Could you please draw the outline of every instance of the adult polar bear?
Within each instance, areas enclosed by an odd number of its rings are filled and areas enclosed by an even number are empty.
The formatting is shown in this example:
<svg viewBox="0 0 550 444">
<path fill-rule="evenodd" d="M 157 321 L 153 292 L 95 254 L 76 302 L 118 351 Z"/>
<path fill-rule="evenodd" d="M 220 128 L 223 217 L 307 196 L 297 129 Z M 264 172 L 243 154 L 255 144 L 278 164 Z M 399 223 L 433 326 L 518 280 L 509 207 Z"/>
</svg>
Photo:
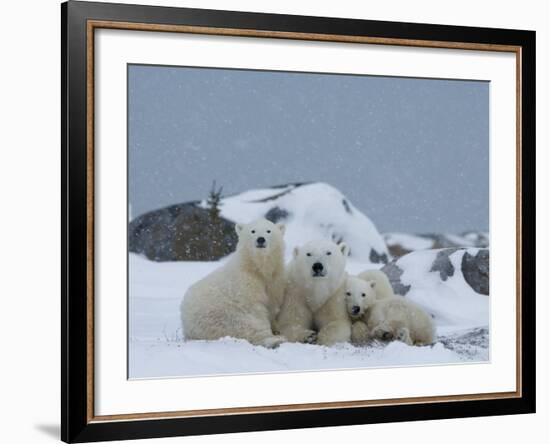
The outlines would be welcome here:
<svg viewBox="0 0 550 444">
<path fill-rule="evenodd" d="M 264 219 L 248 224 L 236 224 L 236 230 L 239 238 L 236 251 L 226 264 L 191 286 L 185 295 L 181 305 L 181 318 L 186 339 L 196 339 L 213 340 L 228 336 L 244 339 L 255 345 L 260 345 L 270 348 L 277 346 L 286 339 L 273 333 L 272 324 L 280 309 L 284 295 L 285 278 L 284 259 L 284 225 L 272 223 Z"/>
<path fill-rule="evenodd" d="M 318 240 L 309 242 L 299 248 L 294 248 L 293 257 L 287 268 L 287 282 L 285 296 L 281 311 L 277 319 L 275 328 L 291 342 L 314 342 L 316 334 L 314 329 L 318 330 L 317 343 L 323 345 L 331 345 L 338 342 L 349 342 L 351 337 L 351 323 L 347 313 L 344 297 L 345 285 L 347 277 L 345 270 L 346 258 L 350 249 L 343 243 L 339 245 L 327 240 Z"/>
</svg>

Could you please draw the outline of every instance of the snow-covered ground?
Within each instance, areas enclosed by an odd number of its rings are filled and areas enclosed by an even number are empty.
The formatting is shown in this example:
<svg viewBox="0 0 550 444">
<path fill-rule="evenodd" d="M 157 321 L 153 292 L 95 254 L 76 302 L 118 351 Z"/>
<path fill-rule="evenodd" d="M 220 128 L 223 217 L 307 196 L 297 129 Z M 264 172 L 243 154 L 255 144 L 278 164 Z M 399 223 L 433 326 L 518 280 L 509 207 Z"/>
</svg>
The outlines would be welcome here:
<svg viewBox="0 0 550 444">
<path fill-rule="evenodd" d="M 226 258 L 218 262 L 154 262 L 134 254 L 129 255 L 129 374 L 131 378 L 169 377 L 245 373 L 282 372 L 384 366 L 426 365 L 485 361 L 489 359 L 489 297 L 474 292 L 468 285 L 461 274 L 457 273 L 443 281 L 438 277 L 438 273 L 429 271 L 436 251 L 415 252 L 416 259 L 405 255 L 398 263 L 404 271 L 400 282 L 411 286 L 408 297 L 425 307 L 433 316 L 437 327 L 438 341 L 431 347 L 411 347 L 399 342 L 358 347 L 348 344 L 327 347 L 315 345 L 286 343 L 273 350 L 251 345 L 245 341 L 227 338 L 216 341 L 184 341 L 178 307 L 188 287 L 224 262 Z M 351 259 L 346 270 L 353 274 L 374 266 L 367 262 L 362 263 Z M 462 252 L 458 251 L 449 257 L 458 270 Z"/>
</svg>

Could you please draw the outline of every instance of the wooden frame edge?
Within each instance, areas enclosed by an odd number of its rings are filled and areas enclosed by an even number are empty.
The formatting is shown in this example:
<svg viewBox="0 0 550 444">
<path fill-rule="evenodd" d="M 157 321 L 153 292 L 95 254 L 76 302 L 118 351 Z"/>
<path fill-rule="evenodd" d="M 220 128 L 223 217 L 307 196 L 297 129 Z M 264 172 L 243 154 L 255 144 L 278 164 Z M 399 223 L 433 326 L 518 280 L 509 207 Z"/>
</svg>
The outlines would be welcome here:
<svg viewBox="0 0 550 444">
<path fill-rule="evenodd" d="M 87 118 L 86 133 L 87 137 L 86 156 L 87 177 L 86 175 L 87 194 L 87 289 L 86 309 L 88 321 L 86 326 L 87 332 L 87 403 L 86 411 L 88 423 L 93 420 L 95 404 L 94 400 L 95 396 L 94 374 L 95 354 L 94 318 L 95 314 L 94 307 L 94 281 L 95 271 L 94 216 L 95 212 L 94 195 L 95 178 L 94 161 L 95 112 L 94 79 L 95 60 L 94 55 L 94 30 L 93 26 L 87 26 L 86 33 L 86 100 Z"/>
<path fill-rule="evenodd" d="M 522 397 L 523 391 L 523 373 L 522 368 L 523 356 L 522 305 L 523 300 L 522 277 L 522 259 L 523 255 L 522 246 L 522 156 L 523 152 L 522 135 L 523 130 L 522 121 L 522 89 L 523 85 L 522 66 L 522 49 L 520 46 L 515 53 L 516 61 L 516 173 L 515 177 L 516 183 L 516 390 Z"/>
<path fill-rule="evenodd" d="M 242 37 L 275 38 L 279 39 L 317 41 L 343 43 L 374 44 L 378 45 L 434 48 L 472 50 L 503 52 L 516 52 L 522 48 L 516 45 L 489 44 L 481 43 L 458 42 L 397 38 L 376 37 L 330 34 L 277 31 L 216 27 L 183 25 L 154 24 L 134 22 L 99 20 L 90 19 L 87 27 L 95 28 L 129 30 L 136 31 L 165 32 Z"/>
<path fill-rule="evenodd" d="M 219 416 L 228 416 L 242 414 L 281 413 L 301 411 L 316 411 L 343 408 L 352 408 L 375 407 L 398 405 L 407 405 L 416 404 L 420 402 L 424 404 L 433 404 L 447 402 L 455 402 L 520 398 L 521 394 L 517 392 L 505 392 L 482 394 L 437 396 L 427 397 L 396 398 L 384 400 L 347 401 L 281 405 L 211 409 L 142 413 L 95 416 L 90 422 L 95 423 L 134 420 L 146 420 L 176 418 L 189 418 Z"/>
</svg>

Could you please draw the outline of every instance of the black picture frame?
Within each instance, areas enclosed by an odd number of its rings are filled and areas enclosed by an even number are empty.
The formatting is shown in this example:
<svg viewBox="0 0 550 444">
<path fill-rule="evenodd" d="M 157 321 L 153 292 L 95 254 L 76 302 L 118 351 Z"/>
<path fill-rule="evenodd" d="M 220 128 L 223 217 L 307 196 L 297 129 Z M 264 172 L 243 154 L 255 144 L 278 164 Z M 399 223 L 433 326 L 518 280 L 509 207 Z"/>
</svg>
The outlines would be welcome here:
<svg viewBox="0 0 550 444">
<path fill-rule="evenodd" d="M 535 89 L 535 31 L 528 31 L 359 20 L 162 7 L 70 1 L 61 5 L 61 54 L 62 154 L 61 158 L 62 222 L 61 369 L 61 439 L 66 442 L 82 442 L 300 428 L 529 413 L 535 412 Z M 90 283 L 89 218 L 89 191 L 87 147 L 91 137 L 88 131 L 87 80 L 90 74 L 87 63 L 87 23 L 91 20 L 170 25 L 178 25 L 340 36 L 349 36 L 441 42 L 458 42 L 491 45 L 510 45 L 520 48 L 521 58 L 521 115 L 520 203 L 521 229 L 521 281 L 518 290 L 522 293 L 520 312 L 521 396 L 506 398 L 379 405 L 351 408 L 347 407 L 263 413 L 257 412 L 207 416 L 96 421 L 89 414 L 90 403 L 88 377 L 91 370 L 87 347 L 94 329 L 87 298 Z"/>
</svg>

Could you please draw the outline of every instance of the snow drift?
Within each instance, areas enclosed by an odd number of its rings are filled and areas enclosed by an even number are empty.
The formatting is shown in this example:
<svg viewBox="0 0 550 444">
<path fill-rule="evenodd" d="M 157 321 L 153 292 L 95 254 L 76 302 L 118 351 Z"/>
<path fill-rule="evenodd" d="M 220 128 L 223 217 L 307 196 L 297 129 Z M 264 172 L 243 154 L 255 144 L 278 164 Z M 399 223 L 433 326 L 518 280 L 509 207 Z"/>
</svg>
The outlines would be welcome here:
<svg viewBox="0 0 550 444">
<path fill-rule="evenodd" d="M 300 371 L 387 366 L 446 364 L 485 361 L 489 359 L 489 297 L 474 290 L 465 277 L 462 265 L 466 253 L 472 257 L 483 257 L 478 249 L 448 249 L 413 252 L 383 267 L 389 273 L 392 284 L 400 293 L 421 305 L 434 317 L 438 339 L 434 345 L 425 347 L 411 347 L 399 342 L 385 344 L 377 343 L 364 347 L 356 347 L 350 344 L 341 344 L 331 347 L 315 345 L 286 343 L 274 350 L 253 346 L 245 341 L 226 337 L 217 341 L 184 341 L 179 313 L 179 304 L 188 287 L 228 259 L 212 262 L 154 262 L 130 253 L 129 300 L 129 377 L 134 378 L 190 376 L 226 374 Z M 374 265 L 351 258 L 346 269 L 353 275 Z"/>
</svg>

